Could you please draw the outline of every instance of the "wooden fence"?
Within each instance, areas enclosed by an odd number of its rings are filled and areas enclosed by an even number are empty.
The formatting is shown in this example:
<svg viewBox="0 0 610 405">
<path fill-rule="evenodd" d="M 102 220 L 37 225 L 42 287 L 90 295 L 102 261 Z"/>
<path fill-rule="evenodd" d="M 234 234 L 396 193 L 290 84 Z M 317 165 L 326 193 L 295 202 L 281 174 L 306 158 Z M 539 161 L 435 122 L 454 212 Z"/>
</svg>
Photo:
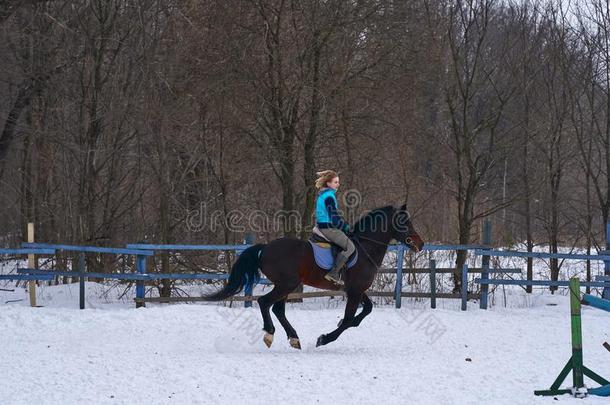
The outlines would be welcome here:
<svg viewBox="0 0 610 405">
<path fill-rule="evenodd" d="M 470 268 L 466 265 L 458 271 L 452 268 L 437 268 L 435 259 L 430 259 L 428 267 L 424 268 L 405 269 L 404 264 L 408 247 L 404 245 L 390 245 L 387 250 L 396 254 L 396 267 L 381 269 L 380 274 L 395 274 L 395 281 L 393 291 L 368 291 L 371 297 L 394 297 L 396 309 L 401 307 L 402 298 L 429 298 L 431 307 L 436 308 L 436 299 L 461 299 L 461 309 L 466 311 L 468 299 L 479 299 L 481 308 L 485 310 L 488 306 L 489 285 L 507 285 L 568 286 L 568 281 L 530 280 L 490 278 L 490 275 L 514 276 L 521 273 L 521 269 L 492 269 L 490 265 L 490 257 L 513 257 L 538 259 L 551 258 L 574 260 L 592 260 L 603 261 L 606 266 L 606 277 L 610 276 L 610 254 L 603 250 L 597 255 L 536 253 L 532 252 L 504 251 L 491 249 L 491 228 L 488 222 L 483 228 L 483 245 L 448 245 L 430 244 L 423 247 L 426 252 L 449 251 L 469 251 L 472 256 L 481 258 L 482 268 Z M 0 254 L 22 254 L 44 256 L 52 256 L 61 251 L 77 252 L 79 258 L 77 271 L 40 270 L 30 263 L 27 268 L 17 268 L 17 273 L 0 275 L 0 279 L 10 280 L 47 281 L 59 276 L 70 277 L 78 277 L 80 284 L 79 303 L 81 309 L 85 307 L 85 278 L 128 280 L 136 283 L 135 299 L 136 307 L 144 306 L 146 302 L 187 302 L 200 301 L 202 297 L 145 297 L 145 283 L 161 279 L 186 280 L 224 280 L 228 278 L 228 273 L 147 273 L 147 258 L 160 253 L 192 251 L 198 252 L 209 251 L 233 251 L 238 254 L 252 245 L 253 241 L 241 245 L 180 245 L 131 244 L 123 248 L 117 248 L 38 243 L 31 242 L 23 243 L 21 249 L 0 249 Z M 135 271 L 122 273 L 93 273 L 86 270 L 85 253 L 135 256 Z M 403 280 L 405 273 L 429 275 L 430 292 L 413 292 L 403 291 Z M 461 279 L 461 290 L 457 293 L 438 293 L 437 275 L 455 273 Z M 289 294 L 290 299 L 343 296 L 341 291 L 315 291 Z M 258 298 L 250 288 L 245 291 L 243 296 L 236 296 L 231 300 L 244 301 L 244 306 L 251 306 L 253 300 Z M 480 274 L 474 281 L 481 285 L 480 294 L 473 294 L 468 292 L 469 275 Z M 610 290 L 610 278 L 581 284 L 584 286 L 605 287 L 604 294 Z M 35 307 L 35 296 L 30 295 L 31 303 Z M 261 284 L 269 284 L 268 280 L 262 279 Z"/>
</svg>

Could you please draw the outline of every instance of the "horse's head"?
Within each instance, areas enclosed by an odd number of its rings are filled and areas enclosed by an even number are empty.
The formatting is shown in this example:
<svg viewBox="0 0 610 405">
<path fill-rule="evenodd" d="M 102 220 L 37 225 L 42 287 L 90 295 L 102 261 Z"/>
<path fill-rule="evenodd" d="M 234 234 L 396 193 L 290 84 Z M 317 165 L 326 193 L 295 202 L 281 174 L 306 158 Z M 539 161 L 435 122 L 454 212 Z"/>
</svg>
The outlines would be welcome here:
<svg viewBox="0 0 610 405">
<path fill-rule="evenodd" d="M 412 223 L 410 214 L 406 209 L 406 204 L 405 204 L 394 211 L 391 222 L 392 232 L 392 236 L 395 240 L 406 244 L 416 253 L 422 250 L 424 246 L 424 242 L 416 231 Z"/>
</svg>

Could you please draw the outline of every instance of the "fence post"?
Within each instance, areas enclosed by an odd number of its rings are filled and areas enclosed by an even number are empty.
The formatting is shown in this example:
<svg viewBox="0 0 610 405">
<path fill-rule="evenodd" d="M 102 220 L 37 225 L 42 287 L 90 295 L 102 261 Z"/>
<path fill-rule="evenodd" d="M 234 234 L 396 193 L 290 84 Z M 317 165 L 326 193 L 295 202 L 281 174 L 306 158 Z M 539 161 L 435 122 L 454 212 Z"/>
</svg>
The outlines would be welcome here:
<svg viewBox="0 0 610 405">
<path fill-rule="evenodd" d="M 28 282 L 28 285 L 30 304 L 31 307 L 37 307 L 36 296 L 36 280 L 32 280 Z M 27 228 L 27 239 L 29 243 L 34 243 L 34 223 L 28 223 Z M 28 254 L 28 267 L 31 269 L 37 268 L 36 263 L 36 259 L 34 254 Z"/>
<path fill-rule="evenodd" d="M 398 246 L 397 255 L 396 281 L 395 290 L 395 305 L 397 309 L 401 308 L 402 291 L 403 273 L 404 246 L 402 244 Z"/>
<path fill-rule="evenodd" d="M 254 234 L 250 233 L 246 233 L 244 236 L 244 244 L 251 245 L 255 244 L 255 238 Z M 249 296 L 253 295 L 253 289 L 254 285 L 250 283 L 246 283 L 246 285 L 244 289 L 244 294 L 245 296 Z M 244 301 L 244 308 L 248 308 L 252 307 L 252 301 Z M 239 252 L 235 251 L 237 256 L 242 252 Z"/>
<path fill-rule="evenodd" d="M 434 309 L 436 308 L 436 262 L 433 258 L 430 261 L 430 284 L 431 304 L 431 308 Z"/>
<path fill-rule="evenodd" d="M 610 250 L 610 220 L 606 225 L 606 250 Z M 604 273 L 606 276 L 610 276 L 610 261 L 604 261 Z M 602 298 L 609 300 L 610 300 L 610 287 L 604 287 L 604 291 L 602 293 Z"/>
<path fill-rule="evenodd" d="M 145 274 L 146 270 L 146 256 L 140 255 L 136 255 L 136 270 L 138 274 Z M 136 280 L 136 297 L 141 299 L 145 298 L 145 289 L 144 280 Z M 136 301 L 136 308 L 145 307 L 145 303 Z"/>
<path fill-rule="evenodd" d="M 464 264 L 462 269 L 461 278 L 461 301 L 462 299 L 461 310 L 466 312 L 467 308 L 467 300 L 468 278 L 468 265 Z"/>
<path fill-rule="evenodd" d="M 482 241 L 486 249 L 490 248 L 492 243 L 491 238 L 491 221 L 488 219 L 484 221 L 483 230 Z M 489 284 L 481 284 L 480 309 L 488 309 L 488 300 Z M 489 279 L 490 260 L 490 256 L 483 255 L 482 258 L 482 267 L 481 280 L 484 281 Z"/>
<path fill-rule="evenodd" d="M 571 278 L 570 283 L 571 325 L 572 345 L 572 361 L 573 387 L 580 388 L 584 386 L 583 365 L 582 338 L 581 315 L 580 288 L 580 282 L 578 278 Z"/>
<path fill-rule="evenodd" d="M 86 262 L 85 253 L 80 251 L 79 256 L 78 266 L 79 282 L 79 306 L 81 310 L 85 308 L 85 280 Z"/>
</svg>

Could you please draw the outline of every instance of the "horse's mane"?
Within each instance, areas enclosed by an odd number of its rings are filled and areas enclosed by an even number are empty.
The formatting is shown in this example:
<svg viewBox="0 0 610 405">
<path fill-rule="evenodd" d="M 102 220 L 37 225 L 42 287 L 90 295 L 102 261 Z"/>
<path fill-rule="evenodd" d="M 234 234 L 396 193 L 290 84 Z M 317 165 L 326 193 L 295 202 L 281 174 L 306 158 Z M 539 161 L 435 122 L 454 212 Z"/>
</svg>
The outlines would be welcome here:
<svg viewBox="0 0 610 405">
<path fill-rule="evenodd" d="M 353 229 L 354 234 L 362 234 L 368 232 L 372 230 L 373 226 L 379 218 L 384 218 L 389 219 L 390 214 L 396 209 L 390 205 L 385 207 L 377 208 L 372 210 L 362 217 L 354 224 Z"/>
</svg>

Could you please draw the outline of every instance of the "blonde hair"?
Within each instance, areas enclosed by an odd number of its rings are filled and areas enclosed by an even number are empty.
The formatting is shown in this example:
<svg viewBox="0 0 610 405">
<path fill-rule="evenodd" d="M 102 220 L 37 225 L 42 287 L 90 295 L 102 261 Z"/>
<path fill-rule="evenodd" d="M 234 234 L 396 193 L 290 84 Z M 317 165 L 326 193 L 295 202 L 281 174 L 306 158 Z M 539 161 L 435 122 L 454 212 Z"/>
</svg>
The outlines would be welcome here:
<svg viewBox="0 0 610 405">
<path fill-rule="evenodd" d="M 327 187 L 327 183 L 332 180 L 336 177 L 338 177 L 338 173 L 332 170 L 325 170 L 323 171 L 318 172 L 315 174 L 319 177 L 318 178 L 315 183 L 315 185 L 318 190 Z"/>
</svg>

